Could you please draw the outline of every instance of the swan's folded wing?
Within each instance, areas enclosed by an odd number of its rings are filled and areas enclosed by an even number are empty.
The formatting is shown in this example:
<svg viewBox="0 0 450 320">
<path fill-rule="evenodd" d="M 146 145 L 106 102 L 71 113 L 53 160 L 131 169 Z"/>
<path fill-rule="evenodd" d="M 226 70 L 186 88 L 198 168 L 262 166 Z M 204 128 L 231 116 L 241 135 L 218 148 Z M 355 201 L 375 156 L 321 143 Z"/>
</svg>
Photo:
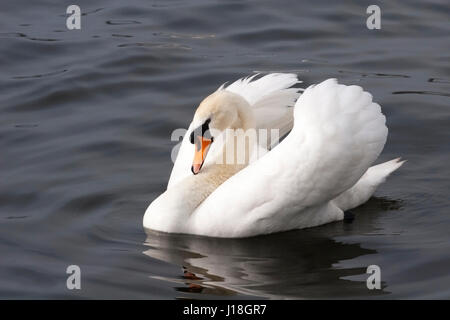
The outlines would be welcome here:
<svg viewBox="0 0 450 320">
<path fill-rule="evenodd" d="M 302 153 L 300 166 L 298 170 L 307 170 L 316 187 L 320 192 L 316 199 L 320 201 L 339 194 L 355 184 L 377 158 L 381 152 L 386 141 L 388 130 L 385 124 L 386 118 L 381 112 L 380 106 L 372 101 L 372 95 L 358 86 L 349 86 L 338 84 L 335 79 L 329 79 L 316 86 L 309 87 L 297 102 L 294 113 L 295 123 L 294 127 L 298 151 Z"/>
<path fill-rule="evenodd" d="M 316 214 L 321 215 L 321 223 L 333 221 L 343 212 L 328 202 L 355 184 L 358 180 L 376 159 L 384 146 L 388 132 L 385 123 L 385 119 L 378 104 L 372 102 L 372 96 L 357 86 L 339 85 L 335 79 L 329 79 L 315 86 L 309 87 L 297 101 L 294 112 L 294 128 L 285 140 L 264 156 L 226 181 L 205 200 L 192 215 L 192 232 L 214 236 L 248 236 L 263 232 L 272 232 L 311 226 L 311 218 Z"/>
</svg>

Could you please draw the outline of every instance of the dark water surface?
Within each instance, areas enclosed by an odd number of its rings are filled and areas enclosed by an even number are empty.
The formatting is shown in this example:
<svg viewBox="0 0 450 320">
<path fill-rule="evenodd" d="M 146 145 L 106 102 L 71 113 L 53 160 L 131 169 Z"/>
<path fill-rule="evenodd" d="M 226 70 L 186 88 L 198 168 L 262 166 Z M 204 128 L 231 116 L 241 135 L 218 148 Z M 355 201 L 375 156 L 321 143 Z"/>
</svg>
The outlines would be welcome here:
<svg viewBox="0 0 450 320">
<path fill-rule="evenodd" d="M 0 298 L 416 298 L 450 298 L 449 134 L 450 122 L 450 30 L 448 1 L 377 1 L 382 11 L 382 30 L 366 29 L 366 8 L 372 1 L 337 2 L 323 1 L 102 1 L 76 0 L 83 13 L 81 31 L 69 31 L 65 25 L 67 1 L 1 1 L 0 10 Z M 356 218 L 351 224 L 341 222 L 310 229 L 248 239 L 210 239 L 198 237 L 151 234 L 147 237 L 142 227 L 142 218 L 148 204 L 164 190 L 172 165 L 169 154 L 176 143 L 169 139 L 173 130 L 187 126 L 199 101 L 223 83 L 253 72 L 297 72 L 306 86 L 335 76 L 344 84 L 358 84 L 370 91 L 385 113 L 390 133 L 380 162 L 401 156 L 409 161 L 382 186 L 367 204 L 355 210 Z M 366 289 L 366 267 L 372 264 L 381 266 L 383 290 Z M 79 265 L 82 271 L 81 291 L 66 289 L 67 265 Z"/>
</svg>

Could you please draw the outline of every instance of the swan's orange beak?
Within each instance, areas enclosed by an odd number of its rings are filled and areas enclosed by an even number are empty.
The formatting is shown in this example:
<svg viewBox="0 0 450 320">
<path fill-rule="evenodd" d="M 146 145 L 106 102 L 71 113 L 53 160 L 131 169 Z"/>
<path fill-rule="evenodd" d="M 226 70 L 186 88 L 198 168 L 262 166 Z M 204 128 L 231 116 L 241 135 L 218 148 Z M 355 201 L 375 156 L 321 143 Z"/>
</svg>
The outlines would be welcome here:
<svg viewBox="0 0 450 320">
<path fill-rule="evenodd" d="M 209 150 L 211 144 L 213 140 L 211 139 L 207 139 L 201 136 L 197 136 L 195 143 L 195 152 L 193 162 L 191 169 L 194 175 L 198 174 L 205 160 L 207 154 Z"/>
</svg>

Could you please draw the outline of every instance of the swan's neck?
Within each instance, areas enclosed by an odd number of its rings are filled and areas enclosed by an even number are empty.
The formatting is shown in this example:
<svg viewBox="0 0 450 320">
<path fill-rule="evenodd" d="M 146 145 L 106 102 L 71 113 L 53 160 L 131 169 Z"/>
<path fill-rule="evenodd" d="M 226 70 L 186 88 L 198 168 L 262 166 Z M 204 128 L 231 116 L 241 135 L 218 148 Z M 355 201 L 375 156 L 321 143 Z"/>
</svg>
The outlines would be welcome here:
<svg viewBox="0 0 450 320">
<path fill-rule="evenodd" d="M 244 130 L 237 130 L 233 136 L 226 139 L 221 152 L 215 159 L 214 162 L 203 168 L 198 175 L 187 176 L 183 181 L 179 181 L 183 190 L 189 190 L 187 195 L 187 200 L 192 208 L 195 208 L 202 202 L 216 189 L 229 178 L 244 168 L 249 164 L 254 148 L 256 141 L 246 138 Z"/>
</svg>

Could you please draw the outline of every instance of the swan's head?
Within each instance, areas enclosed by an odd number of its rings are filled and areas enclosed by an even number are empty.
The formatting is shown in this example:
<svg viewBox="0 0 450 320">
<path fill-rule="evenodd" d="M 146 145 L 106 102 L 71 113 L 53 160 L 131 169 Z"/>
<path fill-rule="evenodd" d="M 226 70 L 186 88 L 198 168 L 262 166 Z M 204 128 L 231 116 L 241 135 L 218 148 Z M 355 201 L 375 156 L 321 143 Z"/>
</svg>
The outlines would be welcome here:
<svg viewBox="0 0 450 320">
<path fill-rule="evenodd" d="M 192 125 L 193 130 L 190 134 L 190 142 L 194 145 L 195 151 L 193 163 L 191 169 L 194 175 L 199 173 L 205 161 L 207 154 L 213 146 L 214 141 L 218 139 L 227 129 L 241 129 L 246 130 L 254 127 L 253 115 L 249 104 L 244 98 L 239 95 L 226 90 L 218 90 L 203 100 L 200 104 L 195 113 Z"/>
</svg>

